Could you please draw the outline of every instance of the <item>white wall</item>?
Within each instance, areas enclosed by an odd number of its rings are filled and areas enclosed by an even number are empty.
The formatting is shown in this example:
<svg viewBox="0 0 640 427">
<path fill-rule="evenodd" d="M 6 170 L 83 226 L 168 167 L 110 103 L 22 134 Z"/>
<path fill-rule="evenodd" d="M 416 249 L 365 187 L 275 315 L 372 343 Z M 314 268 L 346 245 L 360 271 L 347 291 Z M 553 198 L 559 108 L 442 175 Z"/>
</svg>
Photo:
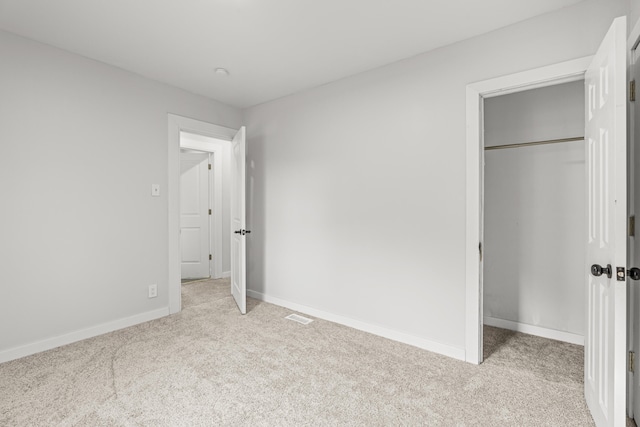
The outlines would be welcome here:
<svg viewBox="0 0 640 427">
<path fill-rule="evenodd" d="M 628 30 L 630 31 L 636 23 L 640 18 L 640 0 L 629 0 L 630 9 L 629 16 L 629 24 L 628 22 L 629 27 Z"/>
<path fill-rule="evenodd" d="M 584 136 L 584 80 L 572 82 L 485 99 L 484 112 L 485 117 L 484 126 L 484 142 L 487 147 L 518 143 Z M 496 151 L 489 151 L 485 154 L 489 154 Z"/>
<path fill-rule="evenodd" d="M 583 140 L 558 144 L 491 150 L 485 151 L 484 256 L 484 316 L 579 335 L 584 334 L 584 279 L 586 272 L 584 247 L 585 213 L 585 153 Z M 580 136 L 584 136 L 584 81 L 575 82 L 486 99 L 484 106 L 485 146 L 491 146 Z"/>
<path fill-rule="evenodd" d="M 0 192 L 2 199 L 0 224 L 0 360 L 36 349 L 37 345 L 15 352 L 15 348 L 70 333 L 70 339 L 81 336 L 74 332 L 104 324 L 123 324 L 122 319 L 141 320 L 147 312 L 156 315 L 168 311 L 167 266 L 167 113 L 173 113 L 229 127 L 240 127 L 242 114 L 236 109 L 52 47 L 0 32 Z M 158 298 L 147 299 L 147 285 L 158 283 Z M 161 184 L 161 197 L 151 198 L 151 183 Z"/>
<path fill-rule="evenodd" d="M 470 83 L 593 54 L 614 17 L 627 13 L 628 1 L 588 0 L 571 7 L 324 86 L 245 110 L 243 118 L 248 130 L 250 183 L 254 186 L 249 203 L 249 225 L 253 231 L 249 240 L 249 287 L 252 291 L 425 340 L 441 351 L 460 356 L 465 340 L 465 86 Z"/>
<path fill-rule="evenodd" d="M 219 148 L 219 155 L 221 155 L 222 163 L 222 236 L 222 269 L 220 273 L 229 274 L 231 269 L 230 264 L 230 230 L 231 226 L 230 211 L 230 142 L 200 135 L 181 132 L 181 141 L 192 142 L 203 142 L 214 145 Z"/>
</svg>

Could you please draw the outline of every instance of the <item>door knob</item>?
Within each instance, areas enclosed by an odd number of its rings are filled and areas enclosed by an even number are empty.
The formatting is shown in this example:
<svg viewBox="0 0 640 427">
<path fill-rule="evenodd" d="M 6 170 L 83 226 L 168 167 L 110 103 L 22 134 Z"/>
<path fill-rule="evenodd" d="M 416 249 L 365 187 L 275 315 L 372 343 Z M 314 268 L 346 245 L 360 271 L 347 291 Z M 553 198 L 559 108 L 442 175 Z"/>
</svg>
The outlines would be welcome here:
<svg viewBox="0 0 640 427">
<path fill-rule="evenodd" d="M 595 264 L 591 266 L 591 274 L 596 277 L 600 277 L 603 273 L 607 275 L 608 279 L 612 277 L 612 268 L 610 264 L 606 265 L 608 266 L 603 268 L 603 267 L 598 264 Z"/>
<path fill-rule="evenodd" d="M 635 267 L 628 270 L 627 271 L 628 277 L 633 280 L 640 280 L 640 268 L 635 268 Z"/>
</svg>

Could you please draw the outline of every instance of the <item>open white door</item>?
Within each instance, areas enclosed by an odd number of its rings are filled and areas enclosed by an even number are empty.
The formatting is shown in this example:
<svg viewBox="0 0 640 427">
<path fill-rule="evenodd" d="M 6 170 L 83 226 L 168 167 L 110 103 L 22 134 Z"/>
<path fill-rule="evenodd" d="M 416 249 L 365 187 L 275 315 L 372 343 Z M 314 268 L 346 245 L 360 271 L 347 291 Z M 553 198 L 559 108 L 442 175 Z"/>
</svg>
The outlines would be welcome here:
<svg viewBox="0 0 640 427">
<path fill-rule="evenodd" d="M 181 278 L 210 278 L 210 249 L 209 184 L 209 153 L 181 153 L 180 158 L 181 175 L 180 180 L 180 240 L 181 262 Z"/>
<path fill-rule="evenodd" d="M 585 340 L 585 398 L 597 426 L 626 426 L 626 377 L 627 305 L 626 267 L 627 259 L 627 157 L 626 76 L 626 17 L 615 19 L 585 75 L 586 125 L 586 151 L 588 190 L 587 202 L 588 216 L 587 263 L 592 269 L 587 274 L 587 324 Z"/>
<path fill-rule="evenodd" d="M 231 142 L 231 292 L 242 314 L 246 314 L 246 234 L 251 232 L 246 230 L 245 169 L 245 154 L 246 150 L 245 133 L 245 128 L 241 127 Z"/>
<path fill-rule="evenodd" d="M 637 359 L 640 354 L 640 284 L 639 280 L 640 270 L 640 236 L 635 225 L 630 223 L 630 236 L 628 260 L 628 266 L 633 267 L 628 270 L 629 286 L 629 306 L 630 310 L 628 330 L 633 359 Z M 630 109 L 629 114 L 630 143 L 628 152 L 630 169 L 628 173 L 629 179 L 629 215 L 634 217 L 634 222 L 640 212 L 640 184 L 638 171 L 640 171 L 640 104 L 637 99 L 637 86 L 635 90 L 636 101 L 628 104 Z M 628 80 L 640 83 L 640 20 L 637 20 L 626 43 L 630 54 L 630 63 Z M 640 425 L 640 370 L 636 368 L 628 373 L 629 404 L 628 413 L 634 418 L 636 425 Z"/>
<path fill-rule="evenodd" d="M 629 156 L 634 156 L 630 160 L 631 169 L 629 173 L 630 193 L 630 215 L 637 217 L 640 212 L 640 184 L 637 180 L 640 169 L 640 106 L 637 101 L 630 104 L 630 125 L 632 138 L 630 142 L 630 149 Z M 630 315 L 630 328 L 629 332 L 633 346 L 632 350 L 636 356 L 640 355 L 640 285 L 638 281 L 630 282 L 630 294 L 632 311 Z M 637 43 L 640 38 L 640 23 L 637 23 L 628 42 L 628 47 L 632 45 L 630 72 L 629 80 L 640 82 L 640 47 Z M 636 368 L 634 373 L 630 373 L 630 392 L 633 415 L 636 425 L 640 424 L 640 371 Z M 640 267 L 640 237 L 636 230 L 630 246 L 629 265 L 636 268 Z M 636 275 L 630 274 L 630 278 Z"/>
</svg>

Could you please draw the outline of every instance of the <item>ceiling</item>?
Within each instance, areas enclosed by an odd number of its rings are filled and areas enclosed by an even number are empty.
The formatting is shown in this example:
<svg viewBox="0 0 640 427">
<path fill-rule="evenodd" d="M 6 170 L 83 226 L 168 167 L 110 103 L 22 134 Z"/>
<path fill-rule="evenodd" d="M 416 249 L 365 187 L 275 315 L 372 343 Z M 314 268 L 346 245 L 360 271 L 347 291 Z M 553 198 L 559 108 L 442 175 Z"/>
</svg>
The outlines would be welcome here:
<svg viewBox="0 0 640 427">
<path fill-rule="evenodd" d="M 137 73 L 240 108 L 251 106 L 374 68 L 576 3 L 580 0 L 248 0 L 0 0 L 0 28 L 45 43 Z M 214 74 L 217 67 L 229 69 L 230 76 Z"/>
</svg>

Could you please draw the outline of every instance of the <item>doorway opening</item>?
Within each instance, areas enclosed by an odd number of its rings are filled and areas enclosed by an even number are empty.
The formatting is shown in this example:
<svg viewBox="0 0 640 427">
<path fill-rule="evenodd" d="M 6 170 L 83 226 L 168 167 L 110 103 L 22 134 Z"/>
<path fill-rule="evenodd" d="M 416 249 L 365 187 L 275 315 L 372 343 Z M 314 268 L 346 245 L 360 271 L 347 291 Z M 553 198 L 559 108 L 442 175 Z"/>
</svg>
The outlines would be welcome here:
<svg viewBox="0 0 640 427">
<path fill-rule="evenodd" d="M 466 324 L 466 361 L 477 364 L 483 362 L 483 328 L 485 321 L 484 311 L 485 263 L 484 250 L 485 216 L 485 155 L 485 101 L 498 96 L 517 95 L 516 98 L 532 94 L 535 89 L 553 89 L 563 84 L 576 84 L 584 79 L 584 75 L 593 57 L 587 57 L 558 64 L 468 85 L 467 90 L 467 231 L 466 281 L 467 285 Z M 535 145 L 523 148 L 497 149 L 490 155 L 523 157 L 521 151 L 533 149 Z M 520 142 L 538 142 L 546 139 L 532 138 L 532 135 L 519 135 Z M 499 144 L 497 133 L 494 142 L 497 146 L 513 144 L 519 141 L 505 141 Z M 497 109 L 503 108 L 500 101 L 507 104 L 513 101 L 505 98 L 497 101 Z M 517 327 L 518 317 L 512 317 L 510 327 Z M 510 127 L 508 119 L 504 128 Z M 552 145 L 562 148 L 560 143 Z M 548 140 L 559 139 L 551 136 Z M 508 325 L 502 322 L 503 327 Z M 584 136 L 580 134 L 573 137 Z M 501 263 L 500 267 L 506 267 Z"/>
<path fill-rule="evenodd" d="M 173 114 L 168 114 L 168 262 L 168 298 L 170 314 L 180 312 L 182 307 L 181 264 L 181 205 L 180 201 L 181 171 L 181 148 L 199 152 L 213 153 L 212 169 L 214 173 L 214 205 L 212 209 L 213 224 L 212 228 L 223 239 L 215 239 L 214 245 L 218 246 L 216 253 L 221 255 L 215 259 L 212 253 L 212 261 L 218 261 L 220 268 L 216 267 L 215 274 L 223 276 L 224 248 L 225 240 L 224 236 L 223 169 L 223 158 L 229 158 L 228 181 L 229 207 L 228 222 L 228 246 L 230 253 L 229 259 L 230 291 L 242 315 L 246 313 L 246 239 L 251 231 L 246 229 L 246 182 L 245 178 L 246 158 L 246 131 L 244 127 L 236 130 Z M 220 215 L 215 215 L 216 207 L 222 207 Z"/>
<path fill-rule="evenodd" d="M 230 216 L 230 188 L 229 177 L 230 163 L 229 142 L 188 132 L 180 132 L 180 247 L 181 281 L 209 278 L 216 279 L 230 277 Z"/>
<path fill-rule="evenodd" d="M 585 325 L 585 295 L 584 282 L 585 262 L 584 231 L 586 227 L 586 204 L 584 122 L 584 79 L 483 99 L 484 156 L 483 253 L 483 360 L 509 342 L 513 346 L 522 336 L 505 331 L 513 331 L 583 346 Z M 557 345 L 564 351 L 579 354 L 582 350 L 577 347 Z M 556 345 L 553 341 L 537 339 L 538 346 L 551 347 Z M 578 373 L 576 380 L 580 383 L 582 373 Z"/>
</svg>

